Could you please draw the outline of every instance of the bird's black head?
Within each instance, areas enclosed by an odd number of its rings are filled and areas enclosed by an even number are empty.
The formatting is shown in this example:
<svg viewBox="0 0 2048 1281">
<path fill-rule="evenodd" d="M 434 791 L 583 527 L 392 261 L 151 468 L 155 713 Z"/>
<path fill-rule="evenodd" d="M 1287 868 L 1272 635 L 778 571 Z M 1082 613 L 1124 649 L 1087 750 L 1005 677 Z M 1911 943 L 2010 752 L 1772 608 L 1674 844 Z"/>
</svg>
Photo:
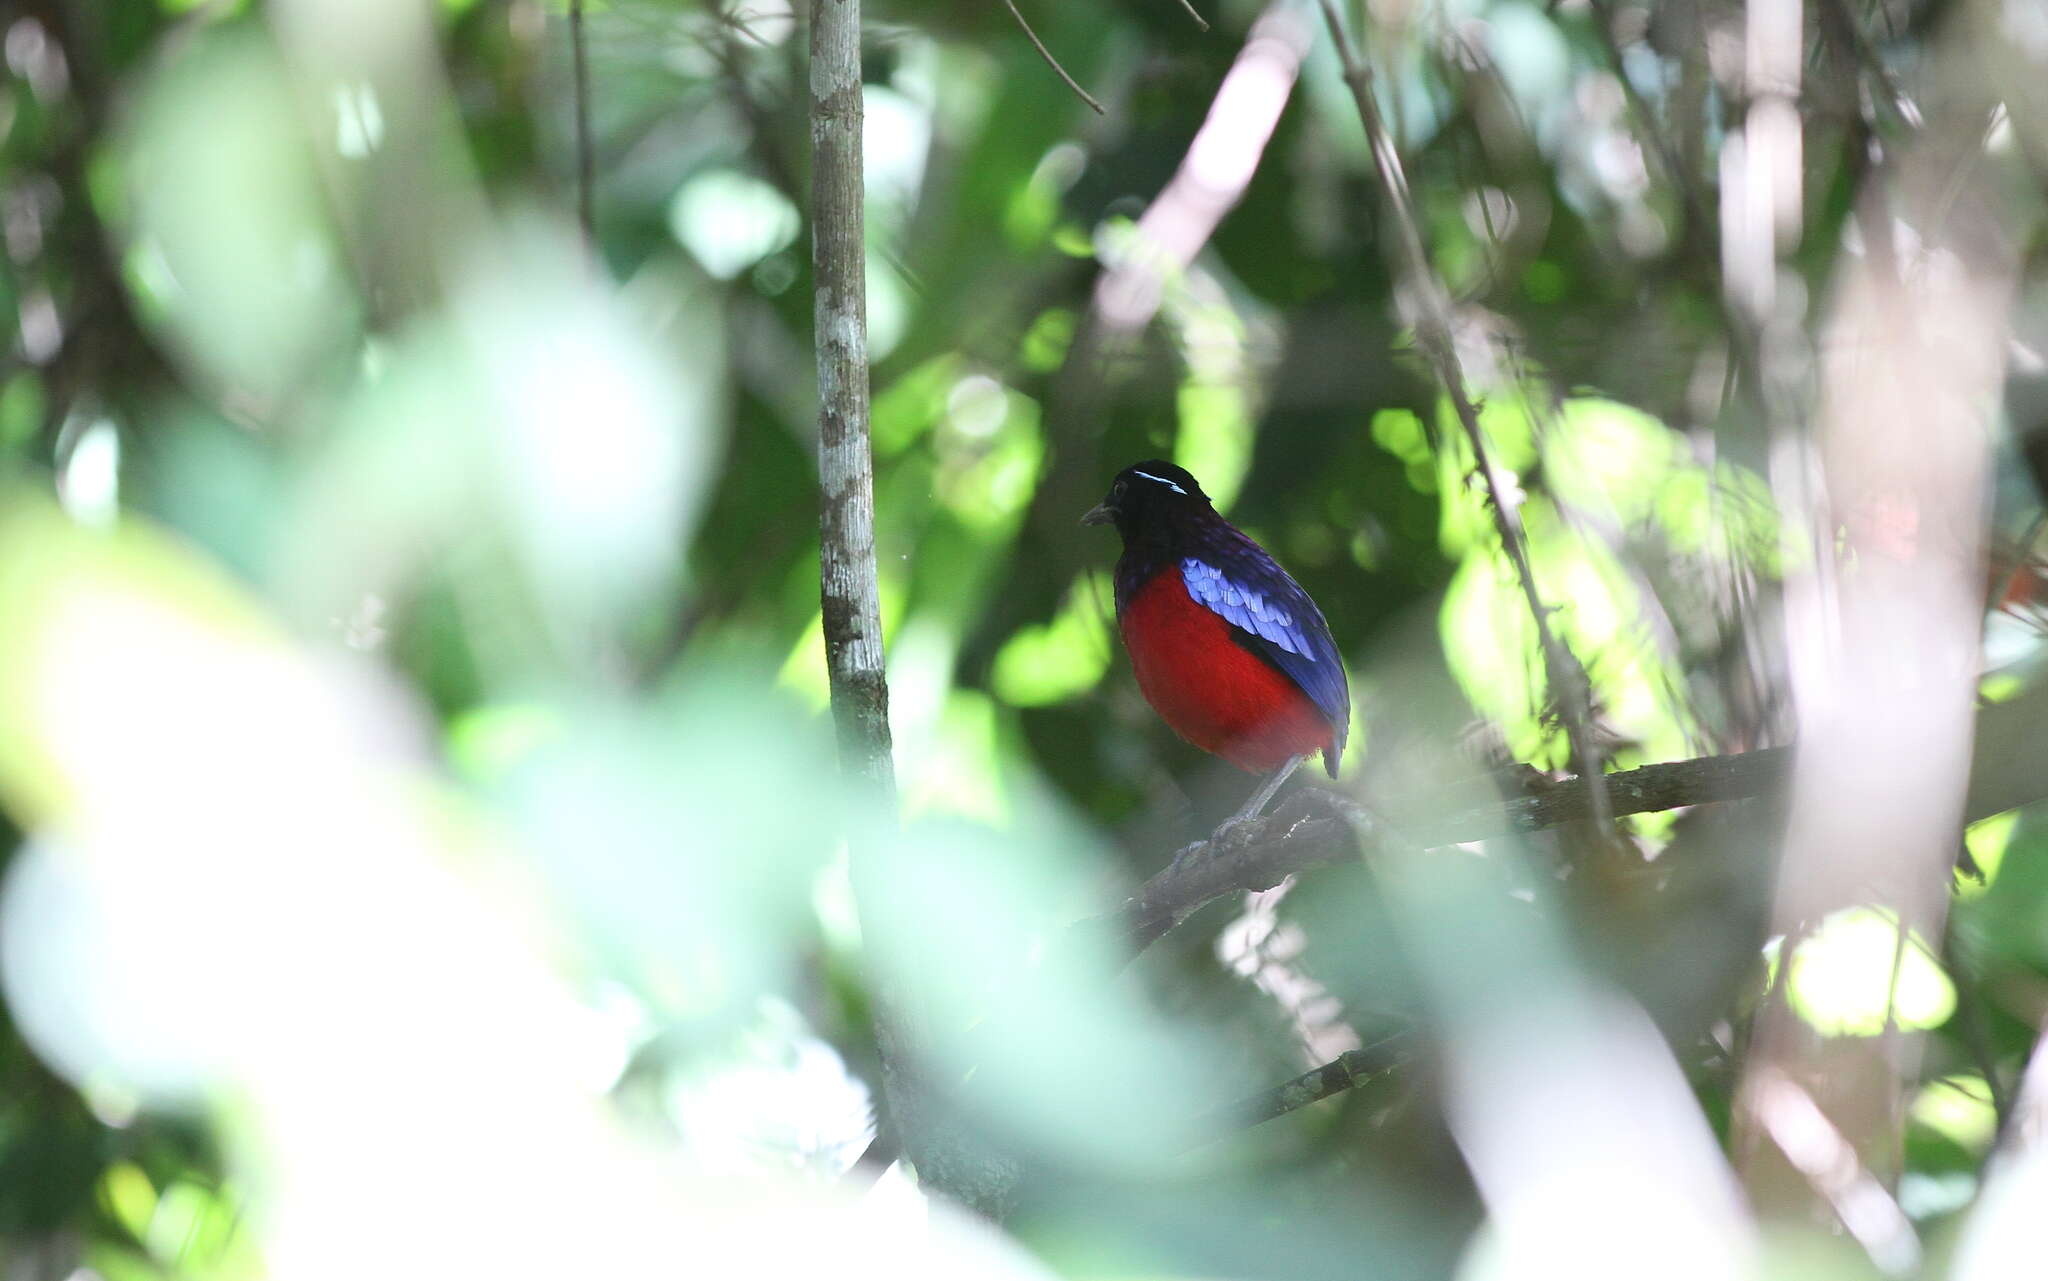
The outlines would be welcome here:
<svg viewBox="0 0 2048 1281">
<path fill-rule="evenodd" d="M 1163 460 L 1147 460 L 1128 467 L 1117 475 L 1104 501 L 1083 516 L 1082 524 L 1114 524 L 1127 545 L 1150 539 L 1166 540 L 1187 521 L 1214 515 L 1210 500 L 1190 472 Z"/>
</svg>

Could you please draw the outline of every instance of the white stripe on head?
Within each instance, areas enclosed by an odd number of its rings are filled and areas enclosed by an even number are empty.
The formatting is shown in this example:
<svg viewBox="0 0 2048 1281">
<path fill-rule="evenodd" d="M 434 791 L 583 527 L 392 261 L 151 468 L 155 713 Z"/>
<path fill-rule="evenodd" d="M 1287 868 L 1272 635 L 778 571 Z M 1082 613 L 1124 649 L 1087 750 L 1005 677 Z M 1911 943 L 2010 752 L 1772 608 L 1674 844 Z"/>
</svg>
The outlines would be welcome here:
<svg viewBox="0 0 2048 1281">
<path fill-rule="evenodd" d="M 1133 474 L 1166 486 L 1176 493 L 1186 496 L 1187 491 L 1176 483 L 1168 479 L 1138 470 L 1133 469 Z"/>
</svg>

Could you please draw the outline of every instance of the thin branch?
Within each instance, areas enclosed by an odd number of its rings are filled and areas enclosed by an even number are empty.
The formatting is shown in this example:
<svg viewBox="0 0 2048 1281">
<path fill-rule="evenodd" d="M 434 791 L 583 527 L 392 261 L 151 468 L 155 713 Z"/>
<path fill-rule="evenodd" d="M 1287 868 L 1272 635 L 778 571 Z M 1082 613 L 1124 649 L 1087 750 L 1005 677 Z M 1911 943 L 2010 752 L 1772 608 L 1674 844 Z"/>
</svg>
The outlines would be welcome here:
<svg viewBox="0 0 2048 1281">
<path fill-rule="evenodd" d="M 1310 1105 L 1393 1072 L 1399 1061 L 1398 1049 L 1409 1035 L 1399 1032 L 1364 1048 L 1347 1051 L 1330 1061 L 1285 1082 L 1212 1111 L 1206 1119 L 1207 1127 L 1220 1130 L 1249 1128 Z"/>
<path fill-rule="evenodd" d="M 1187 14 L 1196 24 L 1201 31 L 1206 32 L 1210 30 L 1210 25 L 1193 6 L 1190 0 L 1180 0 L 1181 6 Z"/>
<path fill-rule="evenodd" d="M 587 252 L 594 257 L 597 251 L 594 214 L 594 151 L 590 113 L 590 100 L 584 20 L 584 0 L 569 0 L 569 35 L 572 57 L 572 89 L 577 167 L 578 219 Z"/>
<path fill-rule="evenodd" d="M 1333 0 L 1321 0 L 1321 7 L 1378 170 L 1401 245 L 1404 274 L 1416 305 L 1418 338 L 1447 393 L 1474 454 L 1475 468 L 1484 483 L 1495 523 L 1534 622 L 1551 689 L 1559 702 L 1576 770 L 1589 781 L 1592 821 L 1603 826 L 1613 817 L 1601 779 L 1601 762 L 1590 724 L 1590 686 L 1582 667 L 1556 637 L 1531 567 L 1516 505 L 1510 504 L 1486 446 L 1452 334 L 1448 300 L 1428 261 L 1401 160 L 1371 95 L 1371 75 L 1347 39 Z"/>
<path fill-rule="evenodd" d="M 1069 74 L 1040 39 L 1013 0 L 1003 0 L 1006 6 L 1038 53 L 1059 78 L 1098 115 L 1105 114 L 1103 106 L 1092 96 Z"/>
<path fill-rule="evenodd" d="M 1168 867 L 1145 883 L 1116 913 L 1079 926 L 1115 932 L 1133 953 L 1144 949 L 1210 901 L 1229 893 L 1269 889 L 1291 875 L 1356 857 L 1360 839 L 1389 840 L 1383 822 L 1333 792 L 1310 788 L 1302 790 L 1273 814 L 1236 825 L 1223 834 L 1183 847 Z M 1755 797 L 1781 787 L 1789 769 L 1790 749 L 1779 748 L 1655 765 L 1604 776 L 1600 795 L 1615 816 Z M 1487 806 L 1444 809 L 1438 816 L 1407 827 L 1400 843 L 1424 849 L 1536 831 L 1589 820 L 1595 812 L 1595 790 L 1580 776 Z"/>
</svg>

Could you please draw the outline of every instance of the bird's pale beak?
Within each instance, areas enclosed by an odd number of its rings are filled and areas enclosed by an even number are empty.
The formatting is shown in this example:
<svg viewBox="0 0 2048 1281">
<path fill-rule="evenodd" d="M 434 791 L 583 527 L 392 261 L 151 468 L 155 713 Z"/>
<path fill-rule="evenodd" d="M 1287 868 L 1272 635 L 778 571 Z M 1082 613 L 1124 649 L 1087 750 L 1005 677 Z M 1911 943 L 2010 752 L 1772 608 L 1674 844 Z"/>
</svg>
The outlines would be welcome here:
<svg viewBox="0 0 2048 1281">
<path fill-rule="evenodd" d="M 1083 515 L 1080 522 L 1083 526 L 1112 524 L 1115 519 L 1115 512 L 1105 503 L 1093 507 Z"/>
</svg>

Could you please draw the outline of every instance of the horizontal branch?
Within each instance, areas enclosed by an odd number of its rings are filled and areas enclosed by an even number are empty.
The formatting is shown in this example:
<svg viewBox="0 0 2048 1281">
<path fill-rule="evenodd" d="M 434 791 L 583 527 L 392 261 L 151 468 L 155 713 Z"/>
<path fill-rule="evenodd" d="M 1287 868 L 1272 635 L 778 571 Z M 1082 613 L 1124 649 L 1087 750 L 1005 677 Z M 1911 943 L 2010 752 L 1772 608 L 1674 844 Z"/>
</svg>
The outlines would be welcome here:
<svg viewBox="0 0 2048 1281">
<path fill-rule="evenodd" d="M 1271 815 L 1244 822 L 1180 850 L 1168 867 L 1143 884 L 1116 912 L 1079 923 L 1074 929 L 1114 934 L 1131 955 L 1140 952 L 1207 903 L 1232 892 L 1265 890 L 1298 873 L 1357 856 L 1359 839 L 1389 839 L 1369 812 L 1334 792 L 1304 788 Z M 1756 798 L 1779 791 L 1788 779 L 1793 748 L 1775 748 L 1647 766 L 1603 777 L 1611 814 L 1618 816 Z M 1977 721 L 1974 761 L 1963 817 L 1967 822 L 2048 797 L 2048 688 L 1982 710 Z M 1409 817 L 1398 839 L 1407 845 L 1429 848 L 1543 830 L 1595 817 L 1595 797 L 1585 779 L 1571 777 L 1484 806 L 1455 808 L 1435 816 Z"/>
</svg>

